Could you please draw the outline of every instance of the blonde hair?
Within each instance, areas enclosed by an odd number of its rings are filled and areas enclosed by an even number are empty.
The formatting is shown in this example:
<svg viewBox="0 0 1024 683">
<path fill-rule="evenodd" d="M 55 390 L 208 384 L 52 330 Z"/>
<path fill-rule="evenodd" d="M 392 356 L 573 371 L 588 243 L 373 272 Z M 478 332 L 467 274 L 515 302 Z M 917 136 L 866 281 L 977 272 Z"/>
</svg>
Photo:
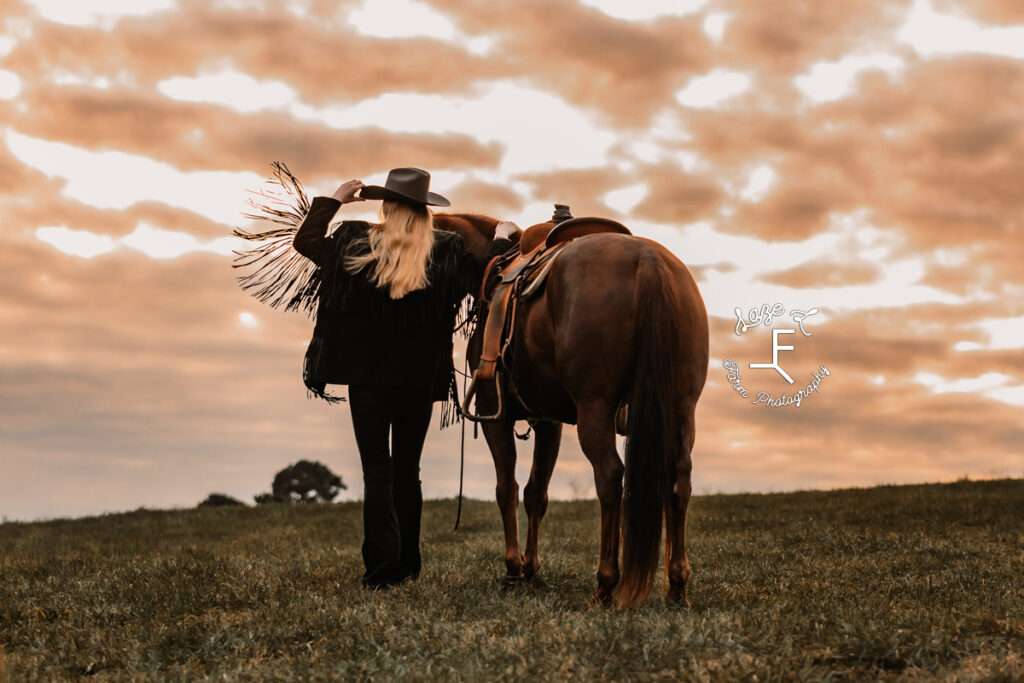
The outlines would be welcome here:
<svg viewBox="0 0 1024 683">
<path fill-rule="evenodd" d="M 345 256 L 344 267 L 347 272 L 354 274 L 373 265 L 368 280 L 377 287 L 388 287 L 391 299 L 398 299 L 413 291 L 429 286 L 428 269 L 434 241 L 433 218 L 427 206 L 415 206 L 399 202 L 384 200 L 379 211 L 380 223 L 372 226 L 363 240 L 368 242 L 368 250 L 356 249 Z"/>
</svg>

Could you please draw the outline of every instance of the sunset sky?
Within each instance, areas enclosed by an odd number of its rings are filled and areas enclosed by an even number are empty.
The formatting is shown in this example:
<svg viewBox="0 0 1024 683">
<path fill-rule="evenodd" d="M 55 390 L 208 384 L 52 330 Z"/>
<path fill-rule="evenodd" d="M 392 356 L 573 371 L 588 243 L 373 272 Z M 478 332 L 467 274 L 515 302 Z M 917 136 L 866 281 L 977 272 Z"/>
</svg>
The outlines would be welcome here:
<svg viewBox="0 0 1024 683">
<path fill-rule="evenodd" d="M 284 161 L 313 194 L 330 194 L 346 178 L 381 183 L 392 166 L 418 166 L 432 171 L 432 189 L 451 198 L 454 210 L 481 212 L 527 225 L 548 219 L 554 202 L 571 204 L 574 214 L 608 216 L 666 245 L 690 268 L 704 296 L 712 326 L 710 375 L 698 413 L 693 486 L 701 492 L 787 490 L 1024 475 L 1024 8 L 1020 0 L 663 0 L 524 0 L 515 2 L 383 0 L 0 0 L 0 517 L 30 519 L 195 504 L 215 490 L 249 501 L 289 462 L 319 459 L 344 477 L 349 500 L 362 493 L 347 407 L 307 400 L 299 369 L 312 324 L 304 315 L 270 310 L 238 288 L 231 266 L 232 227 L 260 228 L 241 216 L 249 191 L 262 187 L 273 161 Z M 748 364 L 771 360 L 771 330 L 761 325 L 737 336 L 735 311 L 777 303 L 788 312 L 818 308 L 779 356 L 796 385 Z M 422 476 L 427 497 L 453 496 L 458 490 L 458 428 L 428 435 Z M 739 360 L 743 386 L 780 395 L 806 384 L 821 363 L 831 372 L 799 407 L 754 405 L 731 388 L 721 361 Z M 591 470 L 568 428 L 551 495 L 562 498 L 593 495 Z M 492 498 L 495 476 L 483 438 L 468 441 L 466 491 L 475 498 Z M 344 206 L 338 217 L 372 218 L 376 205 Z M 523 484 L 532 443 L 520 447 Z"/>
</svg>

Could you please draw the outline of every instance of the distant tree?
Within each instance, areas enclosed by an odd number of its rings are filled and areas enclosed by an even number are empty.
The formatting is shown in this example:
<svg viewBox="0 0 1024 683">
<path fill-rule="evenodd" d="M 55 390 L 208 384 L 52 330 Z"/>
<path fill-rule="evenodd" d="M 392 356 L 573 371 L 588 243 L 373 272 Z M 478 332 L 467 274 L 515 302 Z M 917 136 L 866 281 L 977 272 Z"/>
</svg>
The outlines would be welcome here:
<svg viewBox="0 0 1024 683">
<path fill-rule="evenodd" d="M 259 504 L 278 502 L 287 503 L 330 502 L 343 490 L 347 489 L 341 478 L 320 462 L 302 460 L 278 472 L 273 481 L 272 492 L 259 494 L 253 499 Z"/>
<path fill-rule="evenodd" d="M 242 506 L 244 503 L 226 494 L 218 493 L 211 493 L 205 500 L 199 503 L 198 507 L 212 507 L 235 506 Z"/>
</svg>

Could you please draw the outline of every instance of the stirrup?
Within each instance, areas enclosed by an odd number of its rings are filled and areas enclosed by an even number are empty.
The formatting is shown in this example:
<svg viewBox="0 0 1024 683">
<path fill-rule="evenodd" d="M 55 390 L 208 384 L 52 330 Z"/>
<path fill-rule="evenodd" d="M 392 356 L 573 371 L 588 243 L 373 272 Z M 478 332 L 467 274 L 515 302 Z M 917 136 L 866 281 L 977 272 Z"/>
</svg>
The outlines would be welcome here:
<svg viewBox="0 0 1024 683">
<path fill-rule="evenodd" d="M 494 380 L 497 394 L 497 411 L 492 415 L 476 415 L 470 413 L 469 406 L 472 397 L 476 394 L 479 371 L 479 367 L 473 374 L 469 387 L 466 392 L 460 411 L 463 417 L 475 422 L 495 422 L 501 419 L 504 413 L 503 396 L 500 370 L 495 372 Z"/>
</svg>

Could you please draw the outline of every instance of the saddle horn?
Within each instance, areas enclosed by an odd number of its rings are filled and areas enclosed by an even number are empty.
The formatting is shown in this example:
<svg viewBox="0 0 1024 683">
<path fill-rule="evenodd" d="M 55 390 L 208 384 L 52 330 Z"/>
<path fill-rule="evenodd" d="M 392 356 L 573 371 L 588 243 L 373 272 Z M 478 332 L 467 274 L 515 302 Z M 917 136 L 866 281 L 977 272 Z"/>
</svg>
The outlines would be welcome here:
<svg viewBox="0 0 1024 683">
<path fill-rule="evenodd" d="M 555 209 L 552 216 L 551 222 L 556 225 L 562 222 L 573 218 L 569 206 L 564 204 L 554 204 Z"/>
</svg>

